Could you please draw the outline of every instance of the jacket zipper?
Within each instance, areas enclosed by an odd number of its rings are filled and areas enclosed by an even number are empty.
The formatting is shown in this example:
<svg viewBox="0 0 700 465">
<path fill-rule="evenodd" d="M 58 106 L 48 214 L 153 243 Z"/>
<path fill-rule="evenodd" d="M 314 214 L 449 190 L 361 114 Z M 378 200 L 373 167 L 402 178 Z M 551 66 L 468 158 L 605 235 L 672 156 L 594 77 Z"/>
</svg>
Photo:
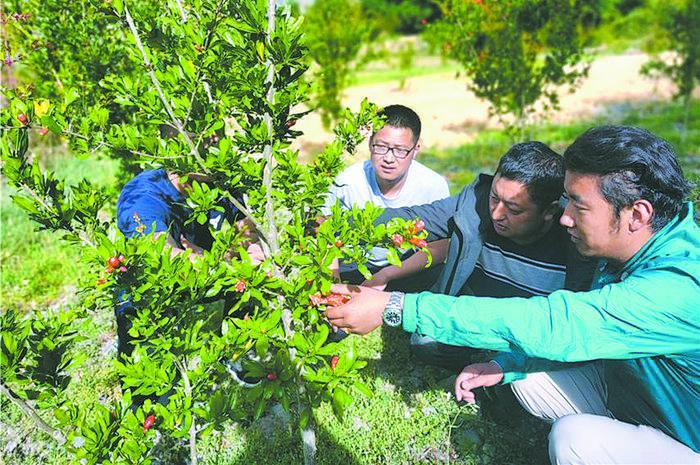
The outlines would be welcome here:
<svg viewBox="0 0 700 465">
<path fill-rule="evenodd" d="M 445 291 L 448 295 L 452 295 L 451 290 L 452 282 L 453 284 L 458 265 L 461 258 L 463 245 L 464 245 L 464 240 L 462 232 L 455 222 L 455 230 L 456 234 L 459 238 L 458 252 L 456 256 L 455 262 L 447 283 Z"/>
</svg>

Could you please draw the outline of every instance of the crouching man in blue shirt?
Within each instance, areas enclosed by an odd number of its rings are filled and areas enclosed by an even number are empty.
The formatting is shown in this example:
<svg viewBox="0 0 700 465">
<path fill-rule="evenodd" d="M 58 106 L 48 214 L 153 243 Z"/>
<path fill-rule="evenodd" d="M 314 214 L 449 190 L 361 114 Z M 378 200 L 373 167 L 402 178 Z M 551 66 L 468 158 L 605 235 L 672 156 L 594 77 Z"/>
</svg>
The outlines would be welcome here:
<svg viewBox="0 0 700 465">
<path fill-rule="evenodd" d="M 209 228 L 219 229 L 225 220 L 232 224 L 238 222 L 240 226 L 250 226 L 235 206 L 224 200 L 220 202 L 224 211 L 213 210 L 208 213 L 208 222 L 203 224 L 196 221 L 187 222 L 193 211 L 187 207 L 186 200 L 188 185 L 184 183 L 178 175 L 160 169 L 144 171 L 127 183 L 121 191 L 117 204 L 118 229 L 128 238 L 143 233 L 168 234 L 167 243 L 175 254 L 191 249 L 193 259 L 212 247 L 214 241 Z M 115 311 L 119 344 L 118 351 L 119 355 L 130 355 L 132 350 L 131 339 L 128 333 L 131 326 L 129 318 L 136 313 L 136 308 L 121 292 Z M 261 262 L 265 258 L 258 243 L 252 243 L 248 248 L 248 252 L 254 262 Z M 202 177 L 190 174 L 188 178 L 206 181 Z"/>
</svg>

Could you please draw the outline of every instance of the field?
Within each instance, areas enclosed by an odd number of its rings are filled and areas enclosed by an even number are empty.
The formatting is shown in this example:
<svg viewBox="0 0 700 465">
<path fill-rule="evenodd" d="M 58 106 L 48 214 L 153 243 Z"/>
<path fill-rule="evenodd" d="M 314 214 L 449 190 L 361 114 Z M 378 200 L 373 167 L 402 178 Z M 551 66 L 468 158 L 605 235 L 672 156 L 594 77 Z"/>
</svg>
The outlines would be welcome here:
<svg viewBox="0 0 700 465">
<path fill-rule="evenodd" d="M 474 464 L 546 464 L 546 426 L 507 410 L 515 419 L 486 418 L 477 407 L 457 405 L 451 392 L 454 373 L 416 365 L 407 350 L 407 335 L 389 330 L 364 338 L 351 336 L 343 343 L 353 345 L 368 364 L 362 375 L 375 394 L 370 398 L 357 398 L 343 422 L 337 420 L 328 405 L 315 411 L 318 428 L 318 460 L 320 464 L 439 463 Z M 486 117 L 485 105 L 463 90 L 463 83 L 455 80 L 449 70 L 437 66 L 438 74 L 430 74 L 419 64 L 405 91 L 391 92 L 398 84 L 384 69 L 366 73 L 347 93 L 347 105 L 356 104 L 359 96 L 378 97 L 378 103 L 408 103 L 425 119 L 425 149 L 419 160 L 447 177 L 455 194 L 481 171 L 491 172 L 510 144 L 508 136 Z M 553 116 L 551 123 L 534 125 L 528 129 L 532 137 L 562 151 L 580 132 L 593 125 L 606 123 L 642 126 L 670 141 L 676 147 L 687 175 L 697 182 L 700 178 L 700 124 L 682 128 L 683 111 L 680 105 L 668 102 L 669 84 L 645 81 L 626 93 L 631 77 L 619 76 L 615 82 L 605 81 L 605 76 L 594 71 L 579 93 L 563 100 L 561 111 Z M 3 183 L 0 201 L 2 282 L 0 289 L 3 307 L 55 311 L 73 304 L 81 272 L 76 249 L 64 245 L 54 233 L 34 232 L 32 224 L 11 201 L 12 191 Z M 297 431 L 291 431 L 282 409 L 278 408 L 253 424 L 237 424 L 211 437 L 201 448 L 205 464 L 288 464 L 301 462 L 301 450 Z M 117 381 L 111 364 L 116 350 L 115 330 L 110 308 L 93 315 L 91 329 L 81 349 L 89 356 L 71 393 L 75 402 L 87 404 L 114 397 Z M 0 463 L 26 465 L 65 463 L 64 452 L 35 430 L 3 396 L 0 423 Z M 44 163 L 72 182 L 83 177 L 105 184 L 112 181 L 117 170 L 112 161 L 98 159 L 76 160 L 66 155 L 62 148 L 33 147 Z M 301 141 L 302 155 L 308 160 L 327 137 L 313 116 L 298 125 L 307 134 Z M 178 463 L 182 450 L 162 443 L 153 456 L 158 464 Z M 602 58 L 595 66 L 609 68 L 615 59 L 621 69 L 627 69 L 631 60 L 637 67 L 644 59 L 635 54 Z M 700 121 L 700 103 L 696 99 L 691 108 L 690 122 Z M 446 108 L 439 94 L 466 99 Z M 442 91 L 428 96 L 426 88 L 430 85 Z"/>
</svg>

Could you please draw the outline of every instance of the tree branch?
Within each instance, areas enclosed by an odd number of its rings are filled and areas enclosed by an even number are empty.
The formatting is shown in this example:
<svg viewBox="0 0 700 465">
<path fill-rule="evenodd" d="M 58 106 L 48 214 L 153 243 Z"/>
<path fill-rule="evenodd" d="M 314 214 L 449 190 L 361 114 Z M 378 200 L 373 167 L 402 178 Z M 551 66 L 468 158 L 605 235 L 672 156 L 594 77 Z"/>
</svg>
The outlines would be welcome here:
<svg viewBox="0 0 700 465">
<path fill-rule="evenodd" d="M 210 173 L 210 170 L 207 168 L 203 158 L 199 154 L 193 142 L 184 129 L 183 125 L 176 117 L 170 105 L 167 100 L 160 84 L 153 70 L 152 66 L 141 41 L 133 19 L 126 4 L 124 4 L 124 10 L 127 22 L 135 41 L 137 47 L 141 53 L 146 71 L 149 76 L 151 81 L 157 92 L 165 110 L 172 122 L 175 128 L 185 140 L 190 150 L 191 155 L 192 155 L 206 174 Z"/>
<path fill-rule="evenodd" d="M 182 4 L 181 1 L 182 0 L 176 0 L 176 3 L 180 12 L 183 24 L 187 22 L 187 17 Z"/>
<path fill-rule="evenodd" d="M 193 413 L 191 424 L 189 431 L 190 465 L 197 465 L 197 461 L 196 438 L 197 432 L 195 419 Z M 186 396 L 192 398 L 192 389 L 187 372 L 186 368 L 180 361 L 175 361 L 182 377 L 184 385 L 184 392 Z"/>
<path fill-rule="evenodd" d="M 66 442 L 65 437 L 61 431 L 52 427 L 45 422 L 28 403 L 17 397 L 15 397 L 11 390 L 0 382 L 0 392 L 6 396 L 13 403 L 26 415 L 30 418 L 39 429 L 47 434 L 57 441 L 60 445 Z"/>
</svg>

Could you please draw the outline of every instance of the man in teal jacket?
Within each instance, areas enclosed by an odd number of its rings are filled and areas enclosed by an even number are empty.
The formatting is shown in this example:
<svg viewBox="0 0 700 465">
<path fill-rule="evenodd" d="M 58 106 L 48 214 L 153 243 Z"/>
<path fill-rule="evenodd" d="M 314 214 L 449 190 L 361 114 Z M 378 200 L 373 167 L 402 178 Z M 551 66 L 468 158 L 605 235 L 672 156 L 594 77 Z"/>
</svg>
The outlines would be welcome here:
<svg viewBox="0 0 700 465">
<path fill-rule="evenodd" d="M 334 292 L 350 292 L 355 295 L 349 303 L 326 312 L 331 324 L 362 335 L 383 323 L 432 337 L 443 343 L 502 351 L 493 362 L 466 367 L 456 381 L 455 390 L 458 400 L 473 401 L 472 388 L 511 382 L 514 392 L 527 411 L 553 422 L 549 447 L 551 463 L 700 463 L 700 227 L 694 222 L 692 204 L 686 202 L 690 187 L 669 144 L 643 129 L 610 126 L 591 129 L 578 138 L 565 152 L 566 168 L 565 187 L 568 203 L 560 221 L 582 255 L 602 258 L 590 292 L 556 291 L 545 297 L 497 299 L 466 296 L 456 297 L 426 293 L 405 295 L 336 285 Z"/>
</svg>

